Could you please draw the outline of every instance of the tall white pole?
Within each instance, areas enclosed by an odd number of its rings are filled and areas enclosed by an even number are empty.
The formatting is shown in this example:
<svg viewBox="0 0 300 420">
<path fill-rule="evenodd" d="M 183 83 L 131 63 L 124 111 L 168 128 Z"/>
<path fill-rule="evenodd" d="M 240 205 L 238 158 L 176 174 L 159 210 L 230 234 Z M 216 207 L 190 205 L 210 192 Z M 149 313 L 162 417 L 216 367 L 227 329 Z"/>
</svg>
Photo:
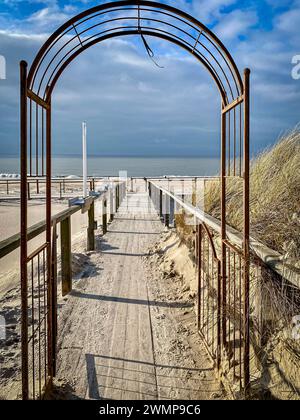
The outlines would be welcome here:
<svg viewBox="0 0 300 420">
<path fill-rule="evenodd" d="M 87 196 L 87 126 L 85 122 L 83 122 L 82 125 L 82 143 L 83 163 L 83 197 L 86 198 Z"/>
</svg>

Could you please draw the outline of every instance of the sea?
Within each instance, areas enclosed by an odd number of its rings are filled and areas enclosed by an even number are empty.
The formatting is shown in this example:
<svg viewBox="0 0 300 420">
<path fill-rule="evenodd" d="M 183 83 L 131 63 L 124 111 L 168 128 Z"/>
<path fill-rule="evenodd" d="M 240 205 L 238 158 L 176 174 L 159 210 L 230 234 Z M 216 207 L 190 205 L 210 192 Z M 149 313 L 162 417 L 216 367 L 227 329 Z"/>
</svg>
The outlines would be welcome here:
<svg viewBox="0 0 300 420">
<path fill-rule="evenodd" d="M 88 158 L 88 172 L 89 176 L 117 176 L 120 171 L 127 171 L 128 177 L 144 177 L 167 176 L 213 176 L 218 174 L 220 169 L 220 162 L 218 158 L 188 157 L 103 157 L 93 156 Z M 52 159 L 52 176 L 81 176 L 82 172 L 82 158 L 78 156 L 54 156 Z M 13 156 L 0 156 L 0 178 L 11 177 L 18 177 L 20 172 L 20 164 L 19 157 Z"/>
</svg>

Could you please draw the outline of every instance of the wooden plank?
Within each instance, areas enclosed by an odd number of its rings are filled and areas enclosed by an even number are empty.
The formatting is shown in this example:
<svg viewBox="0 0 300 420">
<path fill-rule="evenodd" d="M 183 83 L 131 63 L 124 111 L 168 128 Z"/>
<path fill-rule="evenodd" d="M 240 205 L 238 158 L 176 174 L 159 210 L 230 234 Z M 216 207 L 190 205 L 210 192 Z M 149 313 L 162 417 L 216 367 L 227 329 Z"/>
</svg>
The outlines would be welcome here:
<svg viewBox="0 0 300 420">
<path fill-rule="evenodd" d="M 82 214 L 83 214 L 89 211 L 94 201 L 94 198 L 93 197 L 90 197 L 86 198 L 83 206 L 82 207 Z"/>
<path fill-rule="evenodd" d="M 61 268 L 62 290 L 62 296 L 64 296 L 71 292 L 72 288 L 72 263 L 71 242 L 71 216 L 65 219 L 61 223 Z"/>
</svg>

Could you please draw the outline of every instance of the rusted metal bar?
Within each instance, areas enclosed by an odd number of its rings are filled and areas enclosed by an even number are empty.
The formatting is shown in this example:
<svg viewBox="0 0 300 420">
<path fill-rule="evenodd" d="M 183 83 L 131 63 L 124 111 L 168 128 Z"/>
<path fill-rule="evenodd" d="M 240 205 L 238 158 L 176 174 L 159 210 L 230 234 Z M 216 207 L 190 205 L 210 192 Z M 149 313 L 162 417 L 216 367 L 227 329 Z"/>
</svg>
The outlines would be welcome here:
<svg viewBox="0 0 300 420">
<path fill-rule="evenodd" d="M 246 69 L 244 72 L 244 96 L 245 100 L 244 109 L 244 182 L 244 245 L 243 249 L 244 251 L 244 265 L 243 269 L 244 285 L 244 347 L 245 345 L 244 354 L 244 384 L 246 396 L 248 394 L 250 386 L 250 324 L 249 326 L 250 318 L 249 285 L 250 250 L 249 242 L 250 236 L 249 198 L 250 190 L 249 179 L 250 181 L 250 159 L 249 150 L 250 128 L 250 70 Z"/>
<path fill-rule="evenodd" d="M 21 123 L 20 127 L 21 159 L 21 243 L 20 263 L 21 281 L 21 305 L 22 309 L 21 318 L 21 336 L 22 358 L 22 396 L 23 400 L 28 400 L 29 396 L 29 386 L 28 375 L 29 371 L 28 366 L 28 300 L 27 291 L 28 287 L 27 268 L 27 97 L 26 93 L 27 89 L 27 63 L 23 60 L 20 64 L 20 111 Z"/>
<path fill-rule="evenodd" d="M 30 188 L 30 182 L 27 182 L 27 199 L 30 200 L 31 199 Z M 21 187 L 22 189 L 22 186 Z"/>
<path fill-rule="evenodd" d="M 56 374 L 56 362 L 57 340 L 57 226 L 55 221 L 53 228 L 52 246 L 51 253 L 51 272 L 52 294 L 52 341 L 51 345 L 52 353 L 52 370 L 53 378 Z"/>
<path fill-rule="evenodd" d="M 95 229 L 94 231 L 95 225 L 95 213 L 94 208 L 95 210 L 94 203 L 93 201 L 88 211 L 88 220 L 87 239 L 87 249 L 88 251 L 92 251 L 95 250 Z"/>
<path fill-rule="evenodd" d="M 34 259 L 38 254 L 48 247 L 49 244 L 47 243 L 44 244 L 39 247 L 39 248 L 30 254 L 28 255 L 27 259 L 27 263 Z"/>
<path fill-rule="evenodd" d="M 222 252 L 221 265 L 222 289 L 222 341 L 224 346 L 226 346 L 226 333 L 226 295 L 227 291 L 226 284 L 226 246 L 224 242 L 226 239 L 226 114 L 223 113 L 221 116 L 221 198 L 221 233 L 222 247 L 221 254 Z"/>
<path fill-rule="evenodd" d="M 54 373 L 54 365 L 55 353 L 53 347 L 53 319 L 54 315 L 53 306 L 53 285 L 51 252 L 52 254 L 51 246 L 48 246 L 47 251 L 47 258 L 46 262 L 47 268 L 47 286 L 48 290 L 47 301 L 48 310 L 47 323 L 47 348 L 48 368 L 49 386 L 52 386 L 52 384 Z M 51 100 L 46 113 L 46 242 L 50 244 L 52 240 L 51 235 L 52 224 L 51 221 L 51 211 L 52 205 L 51 192 L 51 175 L 52 171 L 51 164 L 51 150 L 52 146 L 51 137 Z"/>
<path fill-rule="evenodd" d="M 44 108 L 44 109 L 49 110 L 50 108 L 50 104 L 45 102 L 45 101 L 33 92 L 32 90 L 28 89 L 27 90 L 27 96 L 31 99 L 37 104 Z"/>
<path fill-rule="evenodd" d="M 222 109 L 222 113 L 225 114 L 232 110 L 233 109 L 244 101 L 244 95 L 241 95 L 235 100 L 231 103 L 226 106 Z"/>
<path fill-rule="evenodd" d="M 70 293 L 72 289 L 72 262 L 71 239 L 71 216 L 62 221 L 60 225 L 61 247 L 61 270 L 62 292 L 62 297 Z"/>
<path fill-rule="evenodd" d="M 197 273 L 198 289 L 197 310 L 197 320 L 198 332 L 200 329 L 201 307 L 201 298 L 202 292 L 201 287 L 202 289 L 201 278 L 201 270 L 202 270 L 201 266 L 202 258 L 201 260 L 202 250 L 201 246 L 202 244 L 202 225 L 198 223 L 197 228 L 197 252 L 198 256 L 197 261 Z"/>
</svg>

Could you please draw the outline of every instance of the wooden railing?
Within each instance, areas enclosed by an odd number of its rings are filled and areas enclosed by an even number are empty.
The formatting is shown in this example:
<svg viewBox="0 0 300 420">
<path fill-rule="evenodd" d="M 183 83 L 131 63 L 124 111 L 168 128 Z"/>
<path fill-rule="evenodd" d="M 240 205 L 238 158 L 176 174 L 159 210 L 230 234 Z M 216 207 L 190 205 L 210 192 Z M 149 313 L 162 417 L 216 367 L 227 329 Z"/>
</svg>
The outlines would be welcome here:
<svg viewBox="0 0 300 420">
<path fill-rule="evenodd" d="M 95 208 L 95 201 L 99 200 L 102 201 L 102 230 L 104 235 L 107 231 L 107 225 L 108 221 L 112 221 L 125 195 L 126 190 L 126 186 L 124 182 L 116 182 L 111 184 L 108 190 L 104 192 L 94 194 L 86 199 L 83 204 L 72 204 L 66 209 L 57 214 L 52 217 L 52 226 L 58 227 L 60 223 L 61 257 L 61 268 L 62 294 L 66 296 L 72 289 L 72 260 L 71 237 L 71 220 L 73 215 L 79 212 L 88 213 L 87 244 L 87 251 L 95 250 L 95 231 L 96 227 Z M 19 248 L 21 240 L 20 233 L 18 233 L 0 242 L 0 260 Z M 46 230 L 46 221 L 44 220 L 28 228 L 27 241 L 30 241 L 38 236 Z M 107 212 L 107 202 L 109 202 L 109 219 Z"/>
<path fill-rule="evenodd" d="M 166 226 L 173 223 L 175 219 L 175 202 L 180 207 L 185 210 L 219 234 L 221 231 L 221 221 L 182 199 L 183 195 L 179 195 L 172 193 L 149 179 L 149 185 L 152 185 L 154 189 L 159 191 L 155 198 L 157 206 L 160 210 L 160 214 Z M 258 258 L 272 270 L 296 286 L 300 288 L 300 275 L 298 271 L 287 266 L 282 255 L 276 251 L 268 247 L 263 243 L 252 237 L 250 237 L 250 247 L 252 251 Z M 231 226 L 227 225 L 226 229 L 227 237 L 233 244 L 239 247 L 242 247 L 242 234 Z M 168 212 L 163 213 L 163 209 L 169 209 Z M 167 200 L 171 203 L 168 205 Z"/>
<path fill-rule="evenodd" d="M 188 202 L 185 195 L 180 192 L 178 195 L 164 188 L 156 182 L 149 180 L 148 185 L 149 194 L 160 218 L 165 225 L 179 229 L 178 233 L 187 243 L 195 257 L 197 289 L 196 309 L 198 330 L 217 371 L 227 390 L 236 398 L 247 395 L 252 383 L 245 379 L 250 376 L 253 382 L 261 378 L 266 370 L 265 347 L 269 337 L 276 333 L 276 325 L 283 322 L 287 331 L 294 315 L 299 313 L 300 293 L 300 272 L 286 265 L 281 255 L 255 239 L 250 237 L 250 276 L 249 293 L 251 310 L 247 313 L 244 309 L 245 294 L 243 286 L 245 282 L 242 272 L 244 262 L 243 249 L 243 236 L 230 226 L 226 226 L 226 240 L 221 241 L 221 222 Z M 249 325 L 250 352 L 246 352 L 245 331 Z M 222 260 L 222 244 L 226 245 L 226 258 Z M 219 268 L 225 264 L 225 277 Z M 251 359 L 256 363 L 250 363 Z"/>
</svg>

